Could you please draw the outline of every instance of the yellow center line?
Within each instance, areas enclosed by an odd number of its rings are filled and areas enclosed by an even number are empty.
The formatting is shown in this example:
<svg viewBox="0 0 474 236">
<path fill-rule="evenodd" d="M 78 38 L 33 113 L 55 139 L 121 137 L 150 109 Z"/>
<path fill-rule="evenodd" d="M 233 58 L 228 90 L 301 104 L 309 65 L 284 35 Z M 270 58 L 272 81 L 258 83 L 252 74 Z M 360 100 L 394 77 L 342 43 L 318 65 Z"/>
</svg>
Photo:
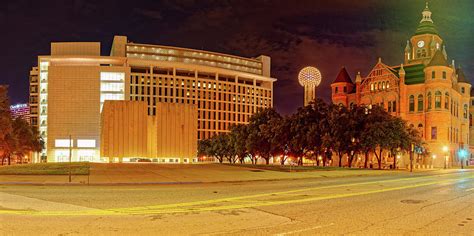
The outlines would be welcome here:
<svg viewBox="0 0 474 236">
<path fill-rule="evenodd" d="M 366 191 L 338 194 L 332 194 L 325 196 L 316 196 L 305 198 L 285 200 L 273 200 L 269 199 L 264 201 L 241 201 L 245 199 L 263 197 L 271 195 L 275 193 L 253 195 L 249 196 L 221 199 L 217 199 L 205 201 L 191 202 L 179 204 L 169 204 L 173 206 L 163 205 L 144 207 L 139 207 L 98 210 L 74 211 L 37 211 L 15 210 L 0 210 L 0 214 L 21 215 L 48 216 L 66 216 L 89 215 L 133 215 L 156 214 L 178 213 L 201 212 L 236 209 L 257 207 L 308 202 L 357 196 L 414 188 L 438 184 L 450 183 L 459 181 L 459 178 L 446 180 L 421 183 Z M 308 189 L 318 189 L 338 186 L 327 186 Z M 390 181 L 373 181 L 368 183 L 373 183 L 388 182 Z M 298 190 L 280 192 L 280 194 L 290 192 L 294 192 Z M 463 179 L 472 179 L 474 176 L 470 176 Z M 226 203 L 222 205 L 217 205 L 214 203 Z M 347 184 L 343 186 L 354 185 L 355 184 Z M 299 191 L 309 191 L 307 189 Z M 359 183 L 361 186 L 363 183 Z"/>
</svg>

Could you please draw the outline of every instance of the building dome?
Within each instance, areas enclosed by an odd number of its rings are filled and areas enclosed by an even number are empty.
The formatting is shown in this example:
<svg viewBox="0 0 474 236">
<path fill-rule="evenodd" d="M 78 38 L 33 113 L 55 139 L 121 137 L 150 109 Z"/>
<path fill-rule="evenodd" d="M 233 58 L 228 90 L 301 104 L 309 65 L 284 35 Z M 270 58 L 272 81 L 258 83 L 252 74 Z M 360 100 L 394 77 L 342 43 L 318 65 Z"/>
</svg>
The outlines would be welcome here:
<svg viewBox="0 0 474 236">
<path fill-rule="evenodd" d="M 317 68 L 309 66 L 304 68 L 299 72 L 298 79 L 300 85 L 305 87 L 306 86 L 312 86 L 317 87 L 321 82 L 322 76 L 320 72 Z"/>
</svg>

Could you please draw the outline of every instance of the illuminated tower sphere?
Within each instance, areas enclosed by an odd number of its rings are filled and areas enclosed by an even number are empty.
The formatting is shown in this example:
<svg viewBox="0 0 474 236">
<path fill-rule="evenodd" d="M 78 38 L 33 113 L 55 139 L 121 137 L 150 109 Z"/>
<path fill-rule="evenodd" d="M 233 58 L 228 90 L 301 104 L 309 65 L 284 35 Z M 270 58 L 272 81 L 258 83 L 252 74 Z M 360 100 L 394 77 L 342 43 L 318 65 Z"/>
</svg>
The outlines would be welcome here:
<svg viewBox="0 0 474 236">
<path fill-rule="evenodd" d="M 318 87 L 321 82 L 322 76 L 320 72 L 317 68 L 309 66 L 304 68 L 300 71 L 298 76 L 299 84 L 304 87 L 304 106 L 306 106 L 312 101 L 316 98 L 316 91 L 317 85 Z"/>
</svg>

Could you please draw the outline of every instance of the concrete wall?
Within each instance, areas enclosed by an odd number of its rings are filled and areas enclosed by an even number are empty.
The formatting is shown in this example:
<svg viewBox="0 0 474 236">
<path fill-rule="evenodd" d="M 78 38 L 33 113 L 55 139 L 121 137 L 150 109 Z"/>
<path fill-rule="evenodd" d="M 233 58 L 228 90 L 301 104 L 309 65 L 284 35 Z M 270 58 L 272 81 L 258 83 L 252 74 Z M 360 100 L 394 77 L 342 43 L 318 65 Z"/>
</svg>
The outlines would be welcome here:
<svg viewBox="0 0 474 236">
<path fill-rule="evenodd" d="M 100 43 L 98 42 L 63 42 L 59 43 L 51 43 L 51 55 L 54 56 L 69 56 L 73 55 L 90 56 L 100 56 Z"/>
<path fill-rule="evenodd" d="M 147 102 L 137 101 L 106 101 L 103 108 L 101 124 L 101 157 L 107 158 L 111 161 L 130 161 L 134 158 L 144 158 L 155 159 L 155 161 L 164 162 L 182 163 L 191 162 L 197 155 L 197 106 L 188 104 L 162 103 L 157 104 L 157 116 L 148 116 Z"/>
</svg>

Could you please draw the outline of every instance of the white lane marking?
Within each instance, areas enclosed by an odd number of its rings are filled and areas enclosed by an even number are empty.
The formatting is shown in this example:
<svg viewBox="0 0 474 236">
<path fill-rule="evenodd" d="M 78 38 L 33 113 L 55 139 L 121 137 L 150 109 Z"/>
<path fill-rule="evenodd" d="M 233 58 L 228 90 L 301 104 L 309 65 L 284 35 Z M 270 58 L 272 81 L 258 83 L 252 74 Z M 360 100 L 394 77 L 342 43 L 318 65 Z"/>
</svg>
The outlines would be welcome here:
<svg viewBox="0 0 474 236">
<path fill-rule="evenodd" d="M 330 226 L 334 225 L 334 223 L 330 223 L 332 224 L 325 225 L 321 225 L 309 228 L 302 229 L 298 230 L 292 231 L 276 234 L 273 236 L 282 236 L 292 234 L 299 233 L 312 230 Z"/>
</svg>

